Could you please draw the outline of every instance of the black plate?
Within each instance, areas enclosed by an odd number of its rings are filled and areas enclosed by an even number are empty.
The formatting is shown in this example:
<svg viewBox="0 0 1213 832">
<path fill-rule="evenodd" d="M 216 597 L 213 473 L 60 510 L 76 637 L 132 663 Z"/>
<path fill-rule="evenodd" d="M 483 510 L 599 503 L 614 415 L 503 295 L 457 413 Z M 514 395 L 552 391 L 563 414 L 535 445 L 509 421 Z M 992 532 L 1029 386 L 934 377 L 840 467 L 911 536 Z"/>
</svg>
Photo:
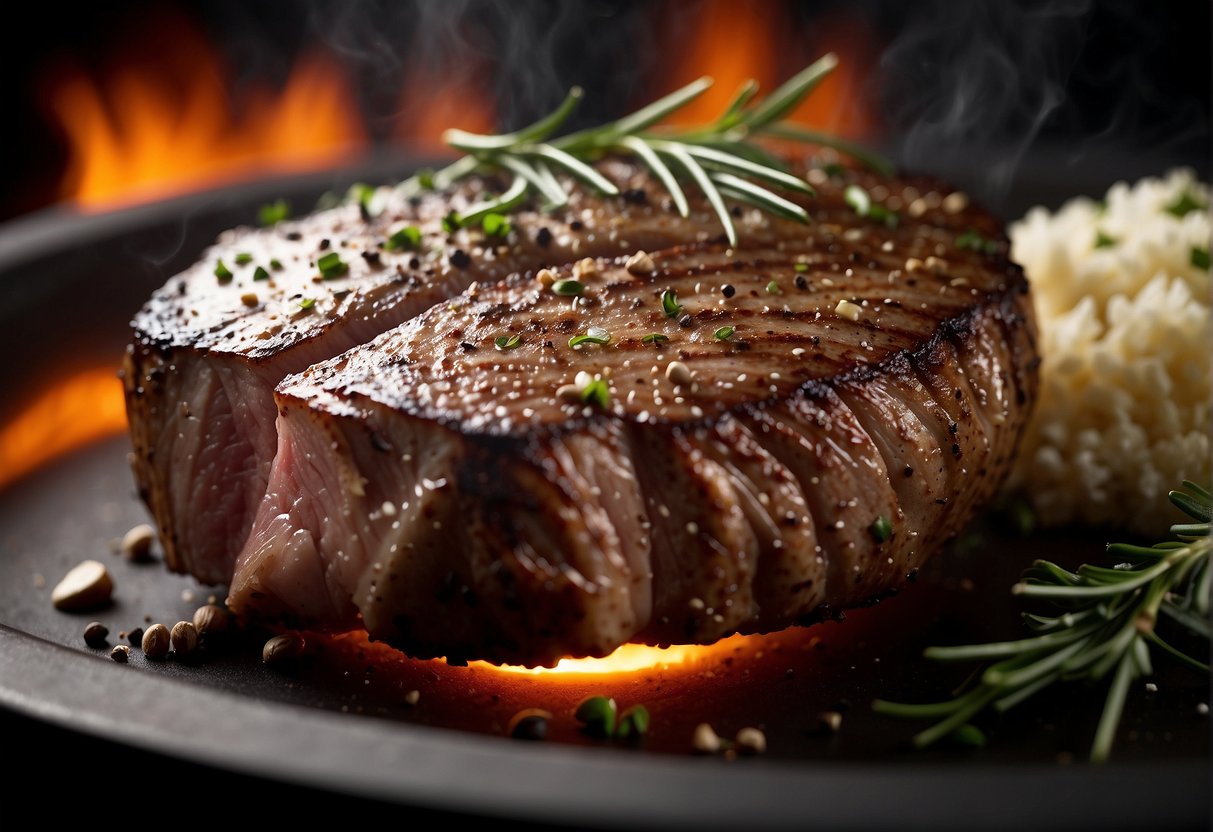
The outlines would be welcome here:
<svg viewBox="0 0 1213 832">
<path fill-rule="evenodd" d="M 236 772 L 417 807 L 574 824 L 740 826 L 888 826 L 946 828 L 1088 825 L 1103 828 L 1199 826 L 1209 817 L 1209 728 L 1197 705 L 1208 701 L 1208 681 L 1161 663 L 1155 691 L 1133 690 L 1112 765 L 1097 769 L 1083 762 L 1103 692 L 1067 688 L 984 725 L 991 741 L 984 749 L 905 750 L 904 741 L 920 726 L 879 717 L 868 706 L 876 695 L 920 702 L 947 695 L 968 669 L 929 666 L 919 656 L 926 644 L 1013 636 L 1021 631 L 1006 589 L 1030 559 L 1043 555 L 1072 563 L 1101 557 L 1100 539 L 1065 535 L 1019 539 L 997 529 L 975 530 L 899 596 L 840 621 L 776 635 L 694 664 L 622 677 L 539 677 L 413 661 L 353 638 L 322 642 L 314 658 L 286 673 L 262 668 L 257 638 L 240 638 L 192 663 L 149 663 L 137 652 L 126 667 L 85 646 L 80 632 L 91 617 L 108 624 L 112 636 L 152 619 L 172 624 L 217 590 L 165 572 L 159 564 L 133 566 L 111 552 L 111 541 L 144 517 L 125 465 L 126 442 L 118 437 L 74 451 L 0 492 L 0 703 L 17 712 L 111 740 Z M 346 173 L 254 185 L 96 217 L 44 216 L 0 234 L 0 346 L 25 356 L 3 415 L 14 413 L 33 391 L 71 370 L 114 359 L 125 338 L 124 320 L 154 286 L 187 262 L 220 229 L 249 218 L 259 201 L 287 191 L 300 203 L 329 184 L 360 177 Z M 643 747 L 605 745 L 579 734 L 570 714 L 579 698 L 594 691 L 613 695 L 624 705 L 643 701 L 653 713 L 653 731 Z M 107 562 L 119 587 L 112 607 L 85 618 L 57 613 L 49 603 L 50 588 L 69 567 L 87 556 Z M 765 757 L 730 761 L 689 757 L 691 731 L 704 720 L 726 736 L 747 725 L 762 725 L 771 747 Z M 503 739 L 510 716 L 526 706 L 553 712 L 549 742 L 533 744 Z M 821 731 L 820 712 L 843 712 L 841 731 Z M 415 707 L 404 699 L 411 689 L 422 693 Z"/>
</svg>

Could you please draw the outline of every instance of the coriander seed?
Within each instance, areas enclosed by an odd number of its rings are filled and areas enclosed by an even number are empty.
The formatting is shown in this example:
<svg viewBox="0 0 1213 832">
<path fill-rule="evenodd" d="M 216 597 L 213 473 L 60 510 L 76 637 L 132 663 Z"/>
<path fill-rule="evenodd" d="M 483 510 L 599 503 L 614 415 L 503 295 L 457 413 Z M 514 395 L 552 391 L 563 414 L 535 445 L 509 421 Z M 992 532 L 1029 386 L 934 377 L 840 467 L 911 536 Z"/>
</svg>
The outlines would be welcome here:
<svg viewBox="0 0 1213 832">
<path fill-rule="evenodd" d="M 175 653 L 180 657 L 185 658 L 194 652 L 198 644 L 198 631 L 192 622 L 183 620 L 177 622 L 173 627 L 170 634 L 170 643 Z"/>
<path fill-rule="evenodd" d="M 141 648 L 146 657 L 153 659 L 162 659 L 167 656 L 171 642 L 171 634 L 165 625 L 157 623 L 147 628 L 143 634 L 141 642 Z"/>
</svg>

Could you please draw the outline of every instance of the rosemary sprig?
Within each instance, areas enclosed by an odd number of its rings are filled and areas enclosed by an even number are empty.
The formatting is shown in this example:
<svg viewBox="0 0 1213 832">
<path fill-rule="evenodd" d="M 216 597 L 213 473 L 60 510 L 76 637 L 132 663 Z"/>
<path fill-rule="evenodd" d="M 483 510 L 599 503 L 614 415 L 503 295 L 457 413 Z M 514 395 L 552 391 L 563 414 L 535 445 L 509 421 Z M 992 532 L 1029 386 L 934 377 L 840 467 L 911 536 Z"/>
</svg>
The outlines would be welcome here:
<svg viewBox="0 0 1213 832">
<path fill-rule="evenodd" d="M 552 113 L 521 130 L 499 135 L 481 135 L 455 129 L 445 131 L 444 141 L 466 155 L 439 171 L 415 175 L 399 186 L 406 192 L 445 187 L 476 172 L 497 171 L 511 174 L 511 183 L 503 192 L 471 205 L 458 218 L 462 226 L 476 225 L 489 215 L 509 213 L 537 193 L 548 210 L 566 205 L 570 196 L 554 173 L 561 170 L 601 193 L 616 197 L 619 189 L 591 165 L 607 153 L 635 157 L 661 182 L 681 216 L 690 214 L 684 184 L 690 183 L 706 197 L 731 243 L 738 241 L 725 199 L 749 204 L 776 215 L 808 223 L 808 214 L 800 205 L 774 192 L 771 187 L 813 196 L 812 186 L 789 171 L 784 163 L 751 140 L 762 137 L 833 147 L 886 174 L 892 171 L 888 162 L 848 141 L 784 123 L 784 119 L 837 66 L 837 57 L 828 53 L 761 100 L 755 100 L 758 86 L 753 80 L 742 85 L 722 114 L 710 124 L 689 128 L 660 128 L 655 125 L 702 94 L 714 83 L 705 76 L 617 121 L 552 138 L 576 108 L 584 93 L 575 87 Z"/>
<path fill-rule="evenodd" d="M 939 719 L 937 723 L 916 735 L 911 742 L 922 748 L 963 728 L 970 736 L 977 730 L 968 721 L 989 706 L 1002 713 L 1059 681 L 1112 679 L 1090 753 L 1092 762 L 1104 762 L 1109 756 L 1130 685 L 1136 678 L 1152 675 L 1152 648 L 1200 673 L 1209 674 L 1209 665 L 1166 642 L 1156 629 L 1160 615 L 1208 641 L 1210 637 L 1209 611 L 1213 586 L 1213 543 L 1210 538 L 1213 499 L 1207 489 L 1185 480 L 1182 491 L 1170 491 L 1171 502 L 1197 522 L 1173 525 L 1170 530 L 1176 539 L 1146 547 L 1126 544 L 1109 544 L 1108 553 L 1123 560 L 1111 568 L 1083 564 L 1074 573 L 1048 561 L 1037 560 L 1012 591 L 1018 595 L 1049 600 L 1060 608 L 1056 616 L 1024 614 L 1025 621 L 1036 635 L 1021 640 L 975 645 L 929 648 L 923 655 L 938 662 L 992 660 L 953 700 L 928 704 L 905 704 L 878 700 L 872 704 L 876 711 L 898 717 Z"/>
</svg>

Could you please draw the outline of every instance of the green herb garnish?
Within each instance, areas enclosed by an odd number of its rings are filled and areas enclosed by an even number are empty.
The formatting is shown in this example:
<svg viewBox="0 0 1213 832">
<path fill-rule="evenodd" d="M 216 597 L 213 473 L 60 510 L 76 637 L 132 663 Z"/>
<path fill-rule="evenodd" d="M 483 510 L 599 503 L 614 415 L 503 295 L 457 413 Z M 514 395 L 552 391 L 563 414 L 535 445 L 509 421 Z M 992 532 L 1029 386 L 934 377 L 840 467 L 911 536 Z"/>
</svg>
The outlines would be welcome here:
<svg viewBox="0 0 1213 832">
<path fill-rule="evenodd" d="M 616 196 L 620 190 L 589 163 L 606 154 L 632 156 L 645 165 L 664 186 L 678 212 L 686 218 L 691 210 L 682 183 L 690 183 L 706 197 L 732 245 L 738 238 L 725 198 L 752 205 L 776 215 L 808 223 L 808 213 L 798 204 L 776 193 L 770 186 L 810 196 L 815 192 L 806 182 L 788 172 L 783 163 L 752 140 L 763 136 L 836 148 L 885 173 L 892 172 L 888 162 L 845 140 L 785 123 L 784 119 L 837 66 L 837 58 L 830 53 L 805 69 L 761 100 L 754 99 L 759 86 L 751 80 L 741 86 L 724 112 L 712 123 L 695 127 L 649 129 L 705 92 L 713 82 L 704 77 L 619 120 L 552 138 L 576 108 L 584 93 L 574 87 L 557 109 L 534 124 L 504 135 L 480 135 L 452 129 L 443 134 L 449 146 L 468 154 L 429 177 L 418 175 L 401 184 L 405 193 L 431 186 L 443 187 L 488 167 L 514 177 L 506 191 L 469 207 L 462 216 L 466 224 L 492 213 L 508 213 L 523 203 L 530 194 L 538 194 L 546 206 L 559 209 L 568 203 L 569 193 L 552 172 L 560 169 L 605 195 Z"/>
<path fill-rule="evenodd" d="M 483 230 L 487 236 L 506 237 L 510 232 L 512 227 L 508 219 L 503 214 L 493 212 L 484 215 L 481 223 Z"/>
<path fill-rule="evenodd" d="M 404 226 L 391 234 L 387 239 L 385 246 L 389 250 L 395 251 L 406 249 L 416 249 L 420 244 L 422 237 L 420 229 L 414 226 Z"/>
<path fill-rule="evenodd" d="M 1207 489 L 1185 480 L 1182 491 L 1171 491 L 1170 501 L 1196 522 L 1172 525 L 1174 539 L 1149 547 L 1126 544 L 1110 544 L 1107 553 L 1121 560 L 1112 567 L 1082 565 L 1073 573 L 1045 560 L 1037 560 L 1012 589 L 1017 595 L 1054 602 L 1059 608 L 1055 615 L 1025 614 L 1023 619 L 1036 634 L 1022 640 L 967 646 L 928 648 L 925 657 L 940 661 L 995 660 L 993 664 L 973 676 L 954 699 L 930 704 L 904 704 L 878 700 L 872 705 L 879 712 L 901 717 L 941 720 L 912 739 L 915 747 L 924 747 L 966 728 L 972 718 L 989 707 L 1002 713 L 1059 681 L 1099 681 L 1112 676 L 1090 754 L 1092 762 L 1103 762 L 1109 757 L 1131 683 L 1138 677 L 1152 675 L 1152 649 L 1208 677 L 1207 643 L 1199 659 L 1179 650 L 1157 633 L 1160 620 L 1209 641 L 1210 633 L 1209 611 L 1213 594 L 1213 542 L 1209 536 L 1213 499 Z"/>
<path fill-rule="evenodd" d="M 356 202 L 359 206 L 362 217 L 367 220 L 371 219 L 374 215 L 371 210 L 372 202 L 376 191 L 375 187 L 368 184 L 359 182 L 351 185 L 347 193 L 347 198 L 352 201 Z"/>
<path fill-rule="evenodd" d="M 246 265 L 252 262 L 253 258 L 252 253 L 240 252 L 234 255 L 234 262 L 239 266 Z"/>
<path fill-rule="evenodd" d="M 1176 217 L 1181 218 L 1194 211 L 1199 211 L 1207 209 L 1207 205 L 1201 202 L 1190 192 L 1185 190 L 1176 200 L 1176 201 L 1165 207 L 1166 211 Z"/>
<path fill-rule="evenodd" d="M 516 334 L 499 336 L 494 341 L 496 349 L 500 351 L 507 351 L 518 347 L 521 343 L 520 335 Z"/>
<path fill-rule="evenodd" d="M 575 712 L 575 718 L 585 726 L 584 730 L 589 734 L 605 738 L 613 736 L 615 732 L 617 713 L 617 707 L 614 699 L 601 695 L 595 695 L 583 700 L 578 706 Z"/>
<path fill-rule="evenodd" d="M 574 279 L 561 279 L 552 283 L 551 290 L 558 295 L 569 296 L 578 296 L 583 295 L 586 287 L 583 283 Z"/>
<path fill-rule="evenodd" d="M 1097 231 L 1093 246 L 1094 249 L 1110 248 L 1115 246 L 1120 241 L 1101 231 Z"/>
<path fill-rule="evenodd" d="M 299 301 L 299 309 L 306 311 L 311 310 L 315 306 L 316 300 L 313 298 L 304 298 Z"/>
<path fill-rule="evenodd" d="M 218 260 L 214 268 L 214 274 L 220 283 L 227 283 L 231 281 L 233 277 L 233 273 L 228 268 L 222 260 Z"/>
<path fill-rule="evenodd" d="M 715 330 L 714 334 L 715 340 L 725 341 L 732 337 L 735 332 L 735 328 L 733 326 L 726 325 Z"/>
<path fill-rule="evenodd" d="M 635 705 L 625 710 L 619 717 L 614 736 L 618 739 L 625 739 L 642 737 L 647 733 L 650 723 L 650 715 L 646 707 L 642 705 Z"/>
<path fill-rule="evenodd" d="M 290 204 L 284 199 L 278 199 L 273 202 L 262 205 L 258 210 L 258 221 L 261 226 L 266 227 L 272 226 L 287 219 L 290 214 Z"/>
<path fill-rule="evenodd" d="M 886 542 L 891 538 L 893 531 L 892 525 L 888 517 L 880 516 L 870 525 L 869 530 L 875 540 L 879 542 Z"/>
<path fill-rule="evenodd" d="M 1207 248 L 1202 248 L 1193 246 L 1190 251 L 1190 264 L 1198 269 L 1209 270 L 1211 265 L 1210 256 L 1210 250 Z"/>
<path fill-rule="evenodd" d="M 267 270 L 261 266 L 257 266 L 254 271 L 253 276 L 253 281 L 261 281 L 268 280 L 270 276 Z"/>
<path fill-rule="evenodd" d="M 794 266 L 794 270 L 801 273 L 809 271 L 809 264 L 805 263 L 795 263 Z"/>
<path fill-rule="evenodd" d="M 599 327 L 590 327 L 585 334 L 576 335 L 569 340 L 569 347 L 574 348 L 585 343 L 604 345 L 609 343 L 612 337 L 609 332 Z"/>
<path fill-rule="evenodd" d="M 441 227 L 444 232 L 448 234 L 453 233 L 461 227 L 463 220 L 459 214 L 452 209 L 441 219 Z"/>
<path fill-rule="evenodd" d="M 975 228 L 970 228 L 956 238 L 955 245 L 957 249 L 966 249 L 987 254 L 994 254 L 997 250 L 997 243 L 983 236 Z"/>
<path fill-rule="evenodd" d="M 658 333 L 650 333 L 642 337 L 642 343 L 648 344 L 649 343 L 654 343 L 656 344 L 670 341 L 666 335 Z"/>
<path fill-rule="evenodd" d="M 669 318 L 677 318 L 683 309 L 682 305 L 679 303 L 675 291 L 671 289 L 667 289 L 662 292 L 660 298 L 664 313 Z"/>
<path fill-rule="evenodd" d="M 337 252 L 329 252 L 318 258 L 316 265 L 321 274 L 324 279 L 331 279 L 338 278 L 346 274 L 349 270 L 349 266 L 342 260 Z"/>
<path fill-rule="evenodd" d="M 776 280 L 772 280 L 765 286 L 765 291 L 769 294 L 778 294 L 782 292 L 779 285 Z"/>
<path fill-rule="evenodd" d="M 605 409 L 609 407 L 610 401 L 609 385 L 605 379 L 598 378 L 593 380 L 582 390 L 581 395 L 582 402 L 587 404 L 594 405 L 600 408 Z"/>
<path fill-rule="evenodd" d="M 882 223 L 891 228 L 897 226 L 899 222 L 899 216 L 880 203 L 873 202 L 866 190 L 856 185 L 849 185 L 844 192 L 844 200 L 855 212 L 858 216 L 869 218 Z"/>
<path fill-rule="evenodd" d="M 831 179 L 841 179 L 845 174 L 846 168 L 837 162 L 831 162 L 822 165 L 820 169 Z"/>
<path fill-rule="evenodd" d="M 283 269 L 283 265 L 279 259 L 274 258 L 270 260 L 270 267 L 272 270 L 279 271 Z"/>
</svg>

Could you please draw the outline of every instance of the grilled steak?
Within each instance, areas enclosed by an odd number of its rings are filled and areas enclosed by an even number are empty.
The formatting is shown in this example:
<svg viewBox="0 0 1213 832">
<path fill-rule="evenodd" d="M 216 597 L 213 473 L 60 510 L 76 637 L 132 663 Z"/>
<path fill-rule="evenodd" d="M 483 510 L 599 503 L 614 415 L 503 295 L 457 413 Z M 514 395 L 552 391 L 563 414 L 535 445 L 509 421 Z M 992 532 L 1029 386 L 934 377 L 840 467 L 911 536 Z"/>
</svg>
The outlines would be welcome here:
<svg viewBox="0 0 1213 832">
<path fill-rule="evenodd" d="M 772 630 L 872 598 L 903 580 L 996 489 L 1007 468 L 1036 386 L 1034 328 L 1023 272 L 1006 258 L 1007 243 L 995 219 L 954 199 L 896 227 L 857 215 L 843 200 L 841 185 L 824 185 L 807 228 L 746 214 L 741 247 L 698 241 L 631 260 L 607 258 L 577 272 L 585 297 L 571 300 L 529 274 L 474 288 L 355 349 L 287 378 L 277 389 L 277 452 L 249 539 L 236 565 L 229 603 L 241 614 L 324 631 L 358 628 L 416 655 L 547 665 L 567 655 L 604 655 L 623 642 L 709 642 L 729 633 Z M 872 192 L 914 201 L 909 183 L 866 181 Z M 956 245 L 974 228 L 982 246 Z M 574 348 L 571 337 L 596 336 Z"/>
<path fill-rule="evenodd" d="M 479 281 L 495 281 L 509 274 L 599 255 L 662 247 L 718 235 L 719 223 L 701 208 L 689 221 L 643 197 L 648 181 L 631 166 L 608 162 L 602 170 L 631 194 L 628 200 L 604 200 L 577 190 L 566 209 L 554 215 L 527 210 L 511 217 L 512 232 L 492 237 L 478 229 L 444 230 L 443 217 L 482 198 L 501 184 L 474 179 L 455 190 L 410 200 L 396 197 L 373 219 L 353 204 L 268 230 L 240 229 L 224 235 L 196 266 L 168 282 L 136 316 L 124 373 L 136 479 L 158 525 L 168 566 L 210 583 L 226 583 L 262 496 L 277 443 L 273 389 L 285 376 L 362 343 Z M 421 232 L 417 241 L 391 236 L 407 226 Z"/>
</svg>

